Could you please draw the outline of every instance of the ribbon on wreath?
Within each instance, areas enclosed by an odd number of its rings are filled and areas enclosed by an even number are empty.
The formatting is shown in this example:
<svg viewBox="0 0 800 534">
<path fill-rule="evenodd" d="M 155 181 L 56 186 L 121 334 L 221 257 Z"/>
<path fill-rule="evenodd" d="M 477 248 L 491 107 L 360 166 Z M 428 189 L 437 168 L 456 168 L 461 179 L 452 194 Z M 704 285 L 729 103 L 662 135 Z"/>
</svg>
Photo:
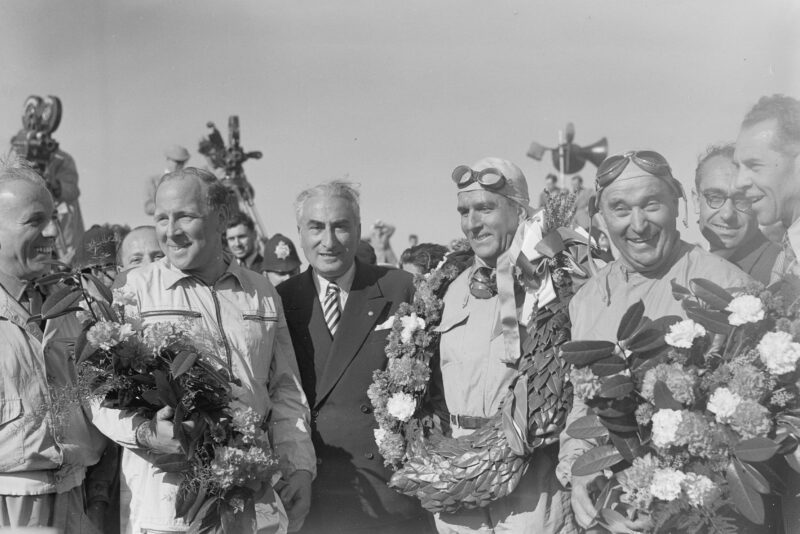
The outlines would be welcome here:
<svg viewBox="0 0 800 534">
<path fill-rule="evenodd" d="M 568 251 L 568 247 L 574 244 L 588 244 L 575 231 L 565 228 L 554 229 L 544 234 L 544 211 L 540 211 L 520 225 L 508 250 L 497 259 L 497 282 L 504 350 L 501 361 L 509 365 L 518 365 L 521 357 L 520 327 L 528 327 L 537 306 L 545 306 L 557 298 L 549 260 L 564 252 L 569 271 L 585 276 L 585 272 Z M 527 372 L 521 369 L 511 386 L 513 395 L 503 408 L 504 429 L 511 448 L 518 456 L 531 452 L 528 440 L 528 387 Z M 522 284 L 525 294 L 519 314 L 514 289 L 517 282 Z"/>
</svg>

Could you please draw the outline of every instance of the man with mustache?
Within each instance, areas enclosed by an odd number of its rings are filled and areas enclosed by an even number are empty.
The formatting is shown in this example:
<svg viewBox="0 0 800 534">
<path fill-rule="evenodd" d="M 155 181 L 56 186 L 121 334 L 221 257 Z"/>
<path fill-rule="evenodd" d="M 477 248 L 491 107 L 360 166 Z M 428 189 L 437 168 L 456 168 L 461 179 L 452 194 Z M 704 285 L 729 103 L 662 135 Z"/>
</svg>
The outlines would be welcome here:
<svg viewBox="0 0 800 534">
<path fill-rule="evenodd" d="M 732 144 L 710 147 L 700 159 L 695 174 L 695 187 L 693 197 L 701 231 L 710 244 L 711 252 L 733 263 L 756 280 L 766 285 L 770 282 L 774 265 L 781 250 L 779 245 L 771 241 L 759 230 L 757 218 L 752 210 L 752 201 L 734 188 L 738 169 L 733 160 L 735 146 Z"/>
<path fill-rule="evenodd" d="M 766 226 L 781 222 L 787 230 L 782 246 L 783 250 L 775 265 L 773 281 L 788 273 L 800 275 L 797 259 L 800 255 L 800 100 L 782 95 L 763 96 L 744 118 L 737 141 L 734 158 L 739 168 L 735 187 L 752 202 L 752 208 L 756 214 L 760 225 Z"/>
<path fill-rule="evenodd" d="M 630 306 L 641 300 L 645 306 L 645 316 L 654 319 L 668 315 L 687 316 L 679 303 L 672 295 L 671 280 L 688 287 L 690 279 L 705 278 L 725 288 L 742 287 L 750 278 L 729 262 L 682 240 L 677 227 L 680 199 L 684 197 L 682 186 L 673 176 L 669 164 L 659 153 L 652 151 L 638 151 L 610 156 L 598 168 L 593 210 L 599 210 L 604 230 L 618 251 L 618 258 L 605 266 L 576 293 L 569 305 L 573 340 L 601 340 L 616 341 L 616 332 L 621 319 Z M 583 453 L 596 445 L 591 441 L 573 438 L 562 432 L 557 473 L 563 484 L 572 486 L 571 502 L 576 521 L 582 528 L 589 528 L 594 524 L 597 511 L 590 495 L 590 486 L 601 475 L 575 476 L 571 475 L 572 463 Z M 587 406 L 576 396 L 566 425 L 587 414 Z M 627 527 L 636 531 L 648 528 L 646 520 L 629 521 Z"/>
</svg>

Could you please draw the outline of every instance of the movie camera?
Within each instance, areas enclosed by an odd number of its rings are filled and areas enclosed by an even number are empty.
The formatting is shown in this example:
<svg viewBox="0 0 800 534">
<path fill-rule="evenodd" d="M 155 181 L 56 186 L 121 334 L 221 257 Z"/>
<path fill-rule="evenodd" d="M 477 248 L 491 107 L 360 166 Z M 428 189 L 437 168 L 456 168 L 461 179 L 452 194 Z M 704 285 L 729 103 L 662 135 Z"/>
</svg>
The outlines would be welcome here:
<svg viewBox="0 0 800 534">
<path fill-rule="evenodd" d="M 36 95 L 30 95 L 24 103 L 22 119 L 23 128 L 12 138 L 12 145 L 14 150 L 20 158 L 27 160 L 46 180 L 48 187 L 56 198 L 60 197 L 60 183 L 46 172 L 48 165 L 59 148 L 59 143 L 51 137 L 60 125 L 62 114 L 62 104 L 58 97 L 49 95 L 44 98 Z"/>
<path fill-rule="evenodd" d="M 250 159 L 259 159 L 263 156 L 261 151 L 245 151 L 242 147 L 240 141 L 240 129 L 238 116 L 230 115 L 228 122 L 228 142 L 227 147 L 221 134 L 213 122 L 209 121 L 206 126 L 211 129 L 210 133 L 199 142 L 198 152 L 206 157 L 213 168 L 224 170 L 222 181 L 232 192 L 235 199 L 235 205 L 241 211 L 247 214 L 254 221 L 259 239 L 264 240 L 268 238 L 264 224 L 254 204 L 254 191 L 245 174 L 243 164 Z"/>
</svg>

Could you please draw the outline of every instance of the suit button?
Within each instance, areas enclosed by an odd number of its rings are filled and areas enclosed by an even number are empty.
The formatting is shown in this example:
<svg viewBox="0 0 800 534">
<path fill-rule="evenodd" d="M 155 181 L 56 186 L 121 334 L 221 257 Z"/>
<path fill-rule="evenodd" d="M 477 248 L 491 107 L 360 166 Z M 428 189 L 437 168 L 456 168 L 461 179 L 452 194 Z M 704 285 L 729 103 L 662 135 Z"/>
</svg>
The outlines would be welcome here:
<svg viewBox="0 0 800 534">
<path fill-rule="evenodd" d="M 317 457 L 316 462 L 317 465 L 321 465 L 322 463 L 322 459 L 318 458 Z"/>
<path fill-rule="evenodd" d="M 371 407 L 365 404 L 362 404 L 360 407 L 362 413 L 366 414 L 370 414 L 373 412 L 372 411 Z"/>
<path fill-rule="evenodd" d="M 371 452 L 366 452 L 368 453 L 364 453 L 365 458 L 370 459 L 370 460 L 374 458 L 374 454 Z"/>
<path fill-rule="evenodd" d="M 317 410 L 313 410 L 312 409 L 311 414 L 312 419 L 317 419 L 319 413 Z"/>
</svg>

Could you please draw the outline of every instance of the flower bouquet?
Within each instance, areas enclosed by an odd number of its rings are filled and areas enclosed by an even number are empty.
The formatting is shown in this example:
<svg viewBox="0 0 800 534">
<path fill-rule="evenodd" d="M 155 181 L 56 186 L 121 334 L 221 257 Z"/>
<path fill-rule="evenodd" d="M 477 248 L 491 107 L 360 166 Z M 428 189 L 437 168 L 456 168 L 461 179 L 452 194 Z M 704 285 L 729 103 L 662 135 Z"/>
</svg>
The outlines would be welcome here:
<svg viewBox="0 0 800 534">
<path fill-rule="evenodd" d="M 602 523 L 613 532 L 628 532 L 621 520 L 648 517 L 653 532 L 676 531 L 722 533 L 737 532 L 737 514 L 761 525 L 766 517 L 762 495 L 781 491 L 783 484 L 770 459 L 781 454 L 795 470 L 800 471 L 797 452 L 800 423 L 797 363 L 800 357 L 798 301 L 767 290 L 752 289 L 736 296 L 706 280 L 694 279 L 688 289 L 673 283 L 673 294 L 681 301 L 688 318 L 664 317 L 652 321 L 645 317 L 641 301 L 630 308 L 620 322 L 616 341 L 573 341 L 562 346 L 564 358 L 575 366 L 570 375 L 576 397 L 588 405 L 588 414 L 574 421 L 566 430 L 571 437 L 595 441 L 596 445 L 575 460 L 571 474 L 581 476 L 602 473 L 607 481 L 597 499 Z"/>
<path fill-rule="evenodd" d="M 92 395 L 105 406 L 134 412 L 148 419 L 165 406 L 173 412 L 174 436 L 181 444 L 183 453 L 154 456 L 153 464 L 163 471 L 183 474 L 176 502 L 176 517 L 184 518 L 193 533 L 239 533 L 256 531 L 255 502 L 265 496 L 281 466 L 270 445 L 265 417 L 235 399 L 240 384 L 229 372 L 227 364 L 218 356 L 220 343 L 191 321 L 144 324 L 138 315 L 136 297 L 122 289 L 110 290 L 89 273 L 67 273 L 60 275 L 68 282 L 43 305 L 44 316 L 75 311 L 85 326 L 73 346 L 78 366 L 83 375 L 93 377 Z"/>
</svg>

